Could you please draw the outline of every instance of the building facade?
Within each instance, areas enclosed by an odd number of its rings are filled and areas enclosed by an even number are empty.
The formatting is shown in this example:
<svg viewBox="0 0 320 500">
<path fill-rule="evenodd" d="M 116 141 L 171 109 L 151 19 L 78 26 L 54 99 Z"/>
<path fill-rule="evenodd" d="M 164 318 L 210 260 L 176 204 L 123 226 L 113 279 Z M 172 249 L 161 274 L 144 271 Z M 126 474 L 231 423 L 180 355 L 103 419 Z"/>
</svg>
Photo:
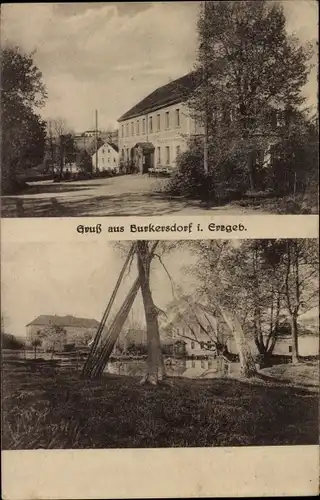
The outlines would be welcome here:
<svg viewBox="0 0 320 500">
<path fill-rule="evenodd" d="M 172 170 L 176 167 L 178 155 L 185 151 L 187 146 L 187 140 L 193 135 L 200 134 L 201 130 L 191 115 L 187 105 L 187 100 L 197 84 L 195 74 L 191 73 L 157 89 L 119 118 L 119 147 L 120 163 L 124 165 L 130 165 L 133 171 L 144 174 L 155 168 Z"/>
<path fill-rule="evenodd" d="M 41 348 L 46 349 L 55 344 L 55 350 L 63 350 L 67 345 L 77 347 L 86 346 L 94 336 L 100 323 L 94 319 L 82 318 L 77 318 L 72 316 L 40 315 L 31 322 L 26 325 L 27 335 L 27 342 L 30 346 L 36 339 L 41 342 Z M 55 339 L 55 334 L 57 338 Z"/>
<path fill-rule="evenodd" d="M 119 173 L 119 156 L 118 147 L 111 143 L 106 142 L 98 149 L 97 153 L 92 154 L 92 163 L 94 171 L 97 167 L 99 171 L 107 171 L 115 173 Z"/>
</svg>

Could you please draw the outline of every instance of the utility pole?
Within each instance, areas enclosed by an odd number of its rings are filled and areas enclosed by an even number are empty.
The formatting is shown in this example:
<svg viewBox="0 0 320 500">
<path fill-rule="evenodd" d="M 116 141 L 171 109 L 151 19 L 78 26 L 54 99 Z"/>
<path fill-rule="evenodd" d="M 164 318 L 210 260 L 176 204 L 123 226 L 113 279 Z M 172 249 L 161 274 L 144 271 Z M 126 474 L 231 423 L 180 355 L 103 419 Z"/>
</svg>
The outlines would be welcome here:
<svg viewBox="0 0 320 500">
<path fill-rule="evenodd" d="M 95 110 L 95 169 L 97 173 L 98 171 L 98 112 L 99 111 Z"/>
<path fill-rule="evenodd" d="M 204 43 L 203 47 L 204 51 L 204 58 L 203 75 L 205 98 L 204 124 L 204 160 L 203 167 L 205 175 L 208 175 L 208 116 L 208 79 L 207 56 L 207 44 L 206 21 L 206 1 L 204 0 L 203 4 L 204 27 L 205 25 L 204 33 Z"/>
</svg>

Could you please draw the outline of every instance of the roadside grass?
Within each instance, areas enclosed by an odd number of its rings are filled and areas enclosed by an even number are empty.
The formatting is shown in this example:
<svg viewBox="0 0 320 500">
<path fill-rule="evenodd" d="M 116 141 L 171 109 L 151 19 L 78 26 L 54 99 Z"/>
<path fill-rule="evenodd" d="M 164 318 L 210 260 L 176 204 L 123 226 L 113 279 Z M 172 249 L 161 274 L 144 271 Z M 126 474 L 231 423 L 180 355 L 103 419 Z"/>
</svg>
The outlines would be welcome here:
<svg viewBox="0 0 320 500">
<path fill-rule="evenodd" d="M 296 387 L 307 387 L 310 389 L 319 388 L 319 361 L 313 362 L 312 361 L 308 362 L 305 361 L 296 365 L 288 364 L 282 364 L 263 369 L 261 372 L 262 373 L 277 380 L 281 380 L 282 383 L 286 383 L 292 385 Z"/>
<path fill-rule="evenodd" d="M 97 381 L 81 381 L 77 374 L 65 372 L 48 373 L 28 372 L 25 368 L 8 367 L 4 370 L 3 393 L 3 424 L 2 443 L 3 449 L 104 448 L 179 447 L 317 444 L 318 440 L 318 394 L 291 386 L 277 386 L 268 383 L 258 384 L 232 379 L 218 379 L 204 380 L 176 379 L 169 384 L 156 387 L 140 386 L 138 378 L 108 375 Z"/>
</svg>

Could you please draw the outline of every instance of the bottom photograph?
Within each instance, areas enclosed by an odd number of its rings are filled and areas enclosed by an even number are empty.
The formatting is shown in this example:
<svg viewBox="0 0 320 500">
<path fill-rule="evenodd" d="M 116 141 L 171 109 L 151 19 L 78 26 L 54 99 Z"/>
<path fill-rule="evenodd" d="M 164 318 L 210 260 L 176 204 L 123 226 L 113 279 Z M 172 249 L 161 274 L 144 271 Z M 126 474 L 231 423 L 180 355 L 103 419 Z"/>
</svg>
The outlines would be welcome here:
<svg viewBox="0 0 320 500">
<path fill-rule="evenodd" d="M 309 445 L 318 443 L 319 333 L 318 284 L 318 241 L 313 239 L 262 239 L 264 240 L 133 241 L 30 243 L 2 242 L 2 304 L 1 327 L 3 386 L 2 397 L 2 449 L 6 450 L 250 446 L 269 445 Z"/>
</svg>

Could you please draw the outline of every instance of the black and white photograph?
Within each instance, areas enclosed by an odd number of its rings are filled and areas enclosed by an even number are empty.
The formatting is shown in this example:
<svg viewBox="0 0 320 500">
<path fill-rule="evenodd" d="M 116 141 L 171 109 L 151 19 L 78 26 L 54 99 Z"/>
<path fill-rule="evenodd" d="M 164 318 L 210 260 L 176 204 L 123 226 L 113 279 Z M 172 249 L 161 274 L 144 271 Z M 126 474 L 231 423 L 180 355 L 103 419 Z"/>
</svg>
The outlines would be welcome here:
<svg viewBox="0 0 320 500">
<path fill-rule="evenodd" d="M 151 216 L 165 215 L 318 214 L 318 123 L 317 100 L 318 4 L 312 0 L 259 1 L 108 2 L 3 4 L 1 11 L 1 97 L 2 104 L 1 149 L 2 174 L 1 197 L 2 217 Z"/>
<path fill-rule="evenodd" d="M 319 325 L 318 290 L 318 241 L 313 239 L 244 240 L 112 241 L 99 245 L 94 242 L 21 243 L 5 241 L 2 250 L 2 303 L 1 332 L 3 351 L 3 408 L 2 445 L 4 450 L 146 448 L 231 447 L 293 445 L 316 445 L 318 441 Z"/>
</svg>

